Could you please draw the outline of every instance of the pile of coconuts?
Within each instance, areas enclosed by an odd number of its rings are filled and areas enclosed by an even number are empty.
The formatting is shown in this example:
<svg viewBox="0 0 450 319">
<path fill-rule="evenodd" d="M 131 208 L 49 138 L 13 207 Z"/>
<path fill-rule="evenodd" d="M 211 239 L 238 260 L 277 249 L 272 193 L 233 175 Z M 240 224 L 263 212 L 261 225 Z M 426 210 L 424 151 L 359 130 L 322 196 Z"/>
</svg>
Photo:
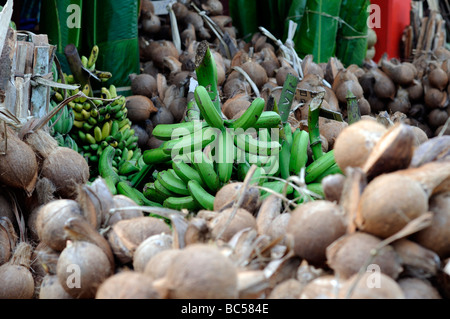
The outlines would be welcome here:
<svg viewBox="0 0 450 319">
<path fill-rule="evenodd" d="M 361 67 L 353 65 L 345 68 L 333 57 L 325 64 L 315 64 L 311 56 L 304 57 L 301 66 L 303 77 L 298 86 L 299 91 L 326 92 L 322 107 L 339 112 L 347 119 L 346 95 L 349 90 L 356 96 L 362 120 L 352 124 L 321 118 L 319 123 L 325 149 L 334 149 L 336 161 L 344 174 L 330 175 L 322 181 L 323 199 L 292 206 L 281 196 L 272 195 L 261 201 L 258 188 L 237 181 L 226 185 L 216 193 L 213 211 L 202 210 L 195 214 L 155 208 L 150 212 L 123 195 L 112 195 L 101 177 L 87 185 L 89 170 L 83 158 L 77 163 L 78 154 L 57 146 L 48 133 L 31 122 L 21 128 L 0 125 L 0 277 L 0 298 L 71 299 L 190 299 L 235 299 L 398 298 L 437 299 L 450 297 L 450 242 L 450 138 L 438 128 L 446 125 L 448 83 L 436 80 L 447 67 L 448 51 L 439 49 L 427 63 L 406 65 L 402 73 L 394 68 L 401 63 L 384 58 L 378 65 L 369 60 Z M 159 123 L 175 123 L 184 119 L 187 96 L 187 78 L 195 76 L 194 63 L 196 48 L 200 40 L 207 40 L 216 57 L 223 114 L 229 118 L 237 118 L 258 94 L 268 100 L 272 95 L 277 101 L 287 73 L 299 75 L 271 40 L 257 32 L 248 44 L 237 38 L 230 20 L 215 1 L 178 1 L 173 7 L 181 34 L 182 50 L 178 51 L 172 41 L 169 16 L 155 16 L 150 1 L 142 1 L 141 22 L 141 74 L 131 75 L 133 95 L 127 98 L 128 116 L 133 122 L 142 149 L 158 147 L 161 142 L 151 137 L 152 128 Z M 206 24 L 195 24 L 191 2 L 210 16 L 234 40 L 235 48 L 231 57 L 227 57 L 220 41 Z M 289 120 L 293 128 L 307 129 L 308 102 L 296 95 Z M 413 81 L 398 76 L 413 73 Z M 432 117 L 443 119 L 430 123 Z"/>
<path fill-rule="evenodd" d="M 152 136 L 153 127 L 161 123 L 176 123 L 185 120 L 190 78 L 196 79 L 195 68 L 196 49 L 201 41 L 207 41 L 217 63 L 218 85 L 223 115 L 230 119 L 240 116 L 256 96 L 261 96 L 268 102 L 272 96 L 278 102 L 287 73 L 302 77 L 297 86 L 298 92 L 293 99 L 290 120 L 293 129 L 299 127 L 307 130 L 308 101 L 304 96 L 323 91 L 327 92 L 322 107 L 342 114 L 344 122 L 320 117 L 320 129 L 324 151 L 331 150 L 338 134 L 347 124 L 347 93 L 351 92 L 356 98 L 361 117 L 375 117 L 385 125 L 400 121 L 415 127 L 419 140 L 450 133 L 445 123 L 449 117 L 447 61 L 450 57 L 450 50 L 439 48 L 429 56 L 419 58 L 413 62 L 400 62 L 396 58 L 388 59 L 385 54 L 377 64 L 368 57 L 361 66 L 353 65 L 344 67 L 338 59 L 331 57 L 327 63 L 316 64 L 310 54 L 301 60 L 301 73 L 297 70 L 275 42 L 260 32 L 255 33 L 248 43 L 239 38 L 230 16 L 224 15 L 223 7 L 219 0 L 176 1 L 171 7 L 176 18 L 180 41 L 178 50 L 174 42 L 169 15 L 156 15 L 151 1 L 142 1 L 140 20 L 140 47 L 141 73 L 130 75 L 133 95 L 127 98 L 128 115 L 139 138 L 139 145 L 143 150 L 159 147 L 163 142 Z M 220 37 L 199 13 L 208 16 L 224 37 Z M 225 39 L 228 46 L 224 46 Z"/>
</svg>

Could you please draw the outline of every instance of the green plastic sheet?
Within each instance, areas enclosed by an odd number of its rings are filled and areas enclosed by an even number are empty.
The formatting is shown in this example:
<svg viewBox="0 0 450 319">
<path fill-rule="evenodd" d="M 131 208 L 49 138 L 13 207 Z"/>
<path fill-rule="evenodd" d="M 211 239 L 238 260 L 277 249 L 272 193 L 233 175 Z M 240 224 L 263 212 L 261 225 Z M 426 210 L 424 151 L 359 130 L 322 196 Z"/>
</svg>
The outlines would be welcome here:
<svg viewBox="0 0 450 319">
<path fill-rule="evenodd" d="M 338 31 L 336 42 L 337 42 L 336 57 L 342 62 L 345 67 L 354 64 L 361 66 L 365 58 L 367 49 L 367 40 L 368 26 L 367 22 L 369 15 L 368 8 L 370 4 L 370 0 L 342 0 L 341 11 L 340 9 L 341 26 Z"/>
<path fill-rule="evenodd" d="M 108 81 L 103 83 L 92 81 L 93 89 L 113 84 L 117 87 L 119 94 L 127 95 L 131 93 L 129 89 L 130 82 L 128 74 L 140 72 L 138 32 L 139 0 L 124 0 L 120 1 L 110 0 L 42 0 L 42 6 L 40 22 L 40 31 L 48 35 L 50 43 L 57 46 L 57 56 L 61 63 L 64 72 L 70 73 L 64 54 L 64 49 L 66 45 L 71 43 L 75 45 L 80 55 L 89 56 L 92 48 L 95 44 L 99 46 L 99 56 L 95 66 L 97 70 L 112 72 L 112 78 Z M 70 5 L 77 5 L 80 9 L 81 19 L 80 27 L 70 27 L 67 22 L 72 20 L 75 11 L 68 9 Z"/>
<path fill-rule="evenodd" d="M 99 48 L 99 56 L 96 65 L 96 69 L 104 71 L 108 71 L 112 73 L 112 78 L 106 84 L 114 84 L 118 89 L 118 94 L 124 94 L 122 87 L 126 87 L 130 85 L 129 74 L 140 72 L 138 32 L 139 1 L 133 0 L 124 0 L 120 1 L 108 0 L 85 0 L 84 17 L 91 23 L 85 24 L 83 32 L 85 36 L 83 46 L 83 51 L 84 55 L 88 56 L 92 47 L 97 44 Z"/>
<path fill-rule="evenodd" d="M 259 20 L 257 14 L 257 0 L 229 0 L 229 10 L 233 25 L 238 31 L 238 37 L 243 39 L 248 43 L 251 39 L 252 35 L 258 31 L 258 26 Z"/>
<path fill-rule="evenodd" d="M 291 20 L 297 24 L 296 35 L 300 28 L 302 19 L 304 15 L 307 0 L 292 0 L 290 6 L 288 10 L 285 14 L 283 41 L 286 41 L 288 35 L 289 21 Z M 281 4 L 284 1 L 280 1 Z"/>
<path fill-rule="evenodd" d="M 299 30 L 294 38 L 295 48 L 301 59 L 308 54 L 313 54 L 314 62 L 319 63 L 326 63 L 330 57 L 335 56 L 336 46 L 336 36 L 338 31 L 341 5 L 342 0 L 307 0 L 305 11 Z"/>
<path fill-rule="evenodd" d="M 65 46 L 72 43 L 79 49 L 81 48 L 82 35 L 81 28 L 74 27 L 70 27 L 77 17 L 73 15 L 77 13 L 69 8 L 77 8 L 73 5 L 78 6 L 80 15 L 80 25 L 82 21 L 83 0 L 42 0 L 41 6 L 39 27 L 41 33 L 48 35 L 49 43 L 57 46 L 56 55 L 60 62 L 64 72 L 71 73 L 64 55 L 64 50 Z"/>
</svg>

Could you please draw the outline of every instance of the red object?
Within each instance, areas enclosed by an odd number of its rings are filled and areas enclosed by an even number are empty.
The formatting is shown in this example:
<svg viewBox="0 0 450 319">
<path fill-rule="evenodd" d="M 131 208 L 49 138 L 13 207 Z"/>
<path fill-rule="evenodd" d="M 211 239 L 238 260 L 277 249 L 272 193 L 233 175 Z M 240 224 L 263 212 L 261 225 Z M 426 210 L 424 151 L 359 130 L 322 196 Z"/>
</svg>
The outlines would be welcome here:
<svg viewBox="0 0 450 319">
<path fill-rule="evenodd" d="M 386 51 L 388 58 L 400 58 L 400 45 L 403 32 L 406 26 L 410 25 L 411 0 L 371 0 L 371 5 L 376 5 L 379 7 L 372 6 L 369 14 L 370 16 L 368 22 L 373 24 L 373 28 L 377 35 L 377 42 L 375 46 L 375 56 L 373 59 L 376 63 Z"/>
</svg>

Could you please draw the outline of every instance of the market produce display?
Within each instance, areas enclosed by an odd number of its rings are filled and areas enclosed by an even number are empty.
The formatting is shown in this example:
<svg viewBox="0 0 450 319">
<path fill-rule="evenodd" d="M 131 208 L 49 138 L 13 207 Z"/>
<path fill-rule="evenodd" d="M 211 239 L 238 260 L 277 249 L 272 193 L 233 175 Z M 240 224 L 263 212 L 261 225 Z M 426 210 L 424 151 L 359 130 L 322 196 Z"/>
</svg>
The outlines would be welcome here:
<svg viewBox="0 0 450 319">
<path fill-rule="evenodd" d="M 129 75 L 131 96 L 120 95 L 116 86 L 108 82 L 113 74 L 95 68 L 101 50 L 95 45 L 87 56 L 79 55 L 74 45 L 64 49 L 72 73 L 63 73 L 55 62 L 47 114 L 41 118 L 19 119 L 0 105 L 0 289 L 0 298 L 55 299 L 344 299 L 348 298 L 387 299 L 449 299 L 450 150 L 448 101 L 450 52 L 442 46 L 425 60 L 407 62 L 385 56 L 376 64 L 364 50 L 364 63 L 345 65 L 336 56 L 317 64 L 310 53 L 300 58 L 289 41 L 283 42 L 263 28 L 246 41 L 240 38 L 220 0 L 177 1 L 167 6 L 165 14 L 157 14 L 152 1 L 142 0 L 139 20 L 141 73 Z M 288 28 L 290 40 L 295 39 L 296 25 L 291 23 Z M 367 282 L 381 284 L 380 289 L 373 289 Z"/>
</svg>

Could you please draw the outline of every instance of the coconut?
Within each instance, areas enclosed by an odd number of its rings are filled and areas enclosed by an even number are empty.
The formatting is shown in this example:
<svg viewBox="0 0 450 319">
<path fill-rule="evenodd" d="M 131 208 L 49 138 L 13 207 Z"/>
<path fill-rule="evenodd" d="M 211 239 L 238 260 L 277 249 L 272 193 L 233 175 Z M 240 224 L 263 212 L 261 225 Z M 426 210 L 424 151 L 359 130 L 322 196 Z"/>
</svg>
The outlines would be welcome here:
<svg viewBox="0 0 450 319">
<path fill-rule="evenodd" d="M 334 299 L 336 298 L 342 284 L 340 280 L 336 277 L 332 275 L 322 275 L 308 282 L 303 288 L 299 299 Z"/>
<path fill-rule="evenodd" d="M 173 242 L 172 235 L 162 233 L 155 235 L 149 237 L 141 243 L 139 245 L 136 249 L 133 256 L 133 269 L 138 272 L 144 272 L 146 265 L 151 258 L 155 255 L 161 251 L 172 248 Z"/>
<path fill-rule="evenodd" d="M 233 263 L 221 253 L 219 249 L 213 246 L 206 244 L 194 244 L 186 247 L 176 256 L 168 267 L 166 275 L 161 279 L 154 281 L 154 285 L 160 293 L 163 298 L 174 299 L 234 299 L 238 297 L 237 270 Z"/>
<path fill-rule="evenodd" d="M 94 298 L 100 284 L 113 274 L 108 257 L 105 254 L 102 249 L 94 244 L 84 241 L 75 241 L 69 243 L 66 248 L 62 251 L 57 264 L 57 274 L 59 282 L 65 291 L 73 298 L 81 299 L 90 298 Z"/>
<path fill-rule="evenodd" d="M 343 279 L 347 279 L 359 272 L 371 256 L 372 251 L 381 243 L 381 239 L 369 234 L 359 231 L 346 235 L 338 239 L 326 248 L 327 263 L 334 271 L 334 273 Z M 381 272 L 396 280 L 403 269 L 400 263 L 400 258 L 391 246 L 386 246 L 377 251 L 377 255 L 371 260 L 370 264 L 375 264 L 379 266 Z"/>
<path fill-rule="evenodd" d="M 299 205 L 292 213 L 287 229 L 287 235 L 292 237 L 294 245 L 293 249 L 296 255 L 307 260 L 312 266 L 321 267 L 325 266 L 326 258 L 326 248 L 333 242 L 340 237 L 345 234 L 346 228 L 346 219 L 343 211 L 337 204 L 323 200 L 316 200 Z"/>
<path fill-rule="evenodd" d="M 407 278 L 403 278 L 398 281 L 398 283 L 404 293 L 406 299 L 442 299 L 437 289 L 427 280 L 416 278 L 411 277 Z"/>
<path fill-rule="evenodd" d="M 0 282 L 2 283 L 0 286 L 0 299 L 31 299 L 35 292 L 35 286 L 33 277 L 30 271 L 32 248 L 30 244 L 25 242 L 20 242 L 17 246 L 11 259 L 0 267 Z"/>
<path fill-rule="evenodd" d="M 47 274 L 43 279 L 39 289 L 39 299 L 73 299 L 64 289 L 60 283 L 57 275 L 53 275 Z"/>
<path fill-rule="evenodd" d="M 28 195 L 31 195 L 35 187 L 38 177 L 38 164 L 35 153 L 30 146 L 18 138 L 17 134 L 8 126 L 6 126 L 6 131 L 0 128 L 0 170 L 3 174 L 0 174 L 0 183 L 8 186 L 14 188 L 22 189 L 26 191 Z"/>
<path fill-rule="evenodd" d="M 244 183 L 240 182 L 234 182 L 225 185 L 216 193 L 214 201 L 214 210 L 219 211 L 225 208 L 230 207 L 237 201 L 239 200 L 239 192 Z M 254 187 L 249 187 L 246 191 L 240 208 L 244 209 L 248 211 L 253 214 L 257 208 L 259 199 L 259 192 L 258 188 Z"/>
<path fill-rule="evenodd" d="M 154 288 L 152 279 L 141 273 L 133 271 L 122 271 L 106 279 L 99 287 L 95 296 L 96 299 L 161 299 L 158 293 Z"/>
<path fill-rule="evenodd" d="M 36 229 L 40 240 L 56 251 L 62 251 L 66 245 L 66 235 L 64 229 L 64 225 L 67 220 L 72 217 L 82 217 L 82 213 L 80 205 L 76 201 L 68 199 L 62 199 L 58 200 L 54 200 L 43 206 L 37 211 L 36 223 Z"/>
<path fill-rule="evenodd" d="M 369 120 L 361 120 L 343 129 L 336 139 L 334 146 L 334 153 L 336 162 L 342 171 L 345 172 L 346 167 L 362 167 L 375 145 L 386 131 L 386 127 L 376 122 Z"/>
<path fill-rule="evenodd" d="M 392 235 L 401 229 L 411 220 L 427 212 L 428 208 L 428 197 L 426 193 L 419 183 L 405 176 L 394 173 L 378 175 L 368 184 L 361 195 L 356 223 L 360 229 L 379 237 L 386 238 Z M 389 198 L 389 200 L 384 199 Z"/>
<path fill-rule="evenodd" d="M 238 208 L 235 215 L 233 216 L 234 208 L 227 208 L 215 217 L 210 223 L 211 233 L 213 238 L 222 240 L 226 242 L 230 240 L 237 232 L 246 228 L 251 228 L 256 229 L 256 219 L 251 213 L 246 210 L 242 208 Z"/>
<path fill-rule="evenodd" d="M 157 91 L 156 80 L 152 75 L 144 73 L 141 74 L 137 75 L 136 74 L 132 74 L 129 76 L 131 81 L 131 90 L 134 95 L 147 96 L 145 97 L 152 98 L 154 94 L 156 94 Z"/>
<path fill-rule="evenodd" d="M 429 211 L 433 212 L 433 217 L 431 225 L 415 234 L 414 239 L 415 241 L 424 247 L 436 252 L 442 260 L 450 256 L 450 192 L 445 192 L 432 196 L 429 200 Z"/>
<path fill-rule="evenodd" d="M 284 281 L 275 286 L 268 296 L 268 299 L 299 299 L 301 295 L 303 288 L 303 284 L 299 281 L 293 278 Z"/>
<path fill-rule="evenodd" d="M 107 237 L 114 254 L 117 259 L 123 264 L 131 262 L 135 251 L 140 244 L 146 239 L 151 236 L 163 233 L 170 234 L 171 230 L 167 224 L 161 219 L 153 217 L 137 217 L 129 219 L 121 220 L 113 224 L 111 231 L 108 232 Z"/>
<path fill-rule="evenodd" d="M 390 277 L 380 272 L 365 272 L 361 277 L 357 273 L 343 283 L 338 296 L 343 299 L 345 298 L 356 299 L 404 299 L 405 296 L 401 288 L 397 282 Z"/>
<path fill-rule="evenodd" d="M 143 122 L 151 116 L 151 114 L 156 113 L 157 109 L 149 98 L 143 95 L 134 95 L 126 97 L 126 107 L 128 111 L 127 116 L 133 123 L 139 122 Z"/>
<path fill-rule="evenodd" d="M 56 147 L 47 157 L 44 161 L 40 172 L 41 176 L 50 180 L 56 188 L 56 193 L 63 198 L 70 199 L 76 199 L 78 186 L 86 183 L 89 179 L 89 175 L 90 171 L 87 162 L 80 153 L 72 149 L 65 147 Z"/>
<path fill-rule="evenodd" d="M 149 259 L 144 269 L 143 273 L 148 276 L 153 280 L 163 278 L 166 274 L 168 269 L 173 262 L 176 257 L 182 250 L 170 248 L 172 249 L 161 250 Z"/>
</svg>

